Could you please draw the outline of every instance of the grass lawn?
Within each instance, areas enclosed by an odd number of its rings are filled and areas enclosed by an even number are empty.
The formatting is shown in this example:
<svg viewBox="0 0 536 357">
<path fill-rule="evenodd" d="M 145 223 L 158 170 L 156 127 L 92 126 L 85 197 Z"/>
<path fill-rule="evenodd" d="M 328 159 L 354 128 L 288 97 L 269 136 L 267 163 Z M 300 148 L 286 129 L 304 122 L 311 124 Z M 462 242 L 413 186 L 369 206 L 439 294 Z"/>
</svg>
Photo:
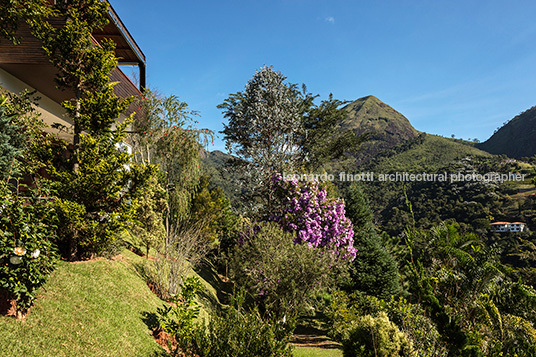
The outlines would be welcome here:
<svg viewBox="0 0 536 357">
<path fill-rule="evenodd" d="M 326 317 L 322 314 L 319 313 L 314 316 L 303 316 L 298 322 L 293 338 L 294 350 L 293 355 L 296 357 L 342 357 L 342 345 L 334 341 L 330 338 L 327 335 L 329 327 Z"/>
<path fill-rule="evenodd" d="M 293 357 L 343 357 L 342 350 L 338 349 L 327 349 L 312 347 L 294 347 Z"/>
<path fill-rule="evenodd" d="M 25 321 L 18 321 L 11 317 L 0 316 L 0 356 L 156 356 L 163 355 L 163 349 L 156 344 L 147 325 L 144 321 L 145 317 L 155 312 L 162 303 L 149 289 L 143 279 L 139 277 L 132 264 L 142 259 L 126 250 L 118 260 L 98 260 L 75 263 L 60 262 L 48 282 L 40 292 L 38 299 Z"/>
<path fill-rule="evenodd" d="M 121 255 L 112 260 L 101 259 L 84 262 L 71 263 L 60 261 L 52 276 L 40 291 L 38 299 L 25 320 L 19 321 L 11 317 L 0 316 L 0 357 L 61 356 L 144 356 L 168 356 L 165 352 L 155 341 L 148 326 L 153 325 L 156 310 L 165 303 L 150 291 L 140 273 L 139 266 L 146 264 L 146 260 L 125 249 Z M 204 266 L 196 273 L 189 271 L 201 277 L 205 289 L 199 298 L 201 305 L 200 319 L 206 319 L 219 302 L 219 298 L 225 298 L 229 292 L 229 286 L 220 279 L 209 266 Z M 294 347 L 294 356 L 301 357 L 313 356 L 326 357 L 342 357 L 342 351 L 337 348 L 301 347 Z"/>
</svg>

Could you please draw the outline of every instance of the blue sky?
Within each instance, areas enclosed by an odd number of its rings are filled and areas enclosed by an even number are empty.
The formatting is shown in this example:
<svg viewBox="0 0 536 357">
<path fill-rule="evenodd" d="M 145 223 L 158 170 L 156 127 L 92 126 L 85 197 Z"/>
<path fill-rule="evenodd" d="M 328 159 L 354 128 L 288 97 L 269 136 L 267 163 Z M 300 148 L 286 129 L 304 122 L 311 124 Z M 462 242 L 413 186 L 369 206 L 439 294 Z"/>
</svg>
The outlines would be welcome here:
<svg viewBox="0 0 536 357">
<path fill-rule="evenodd" d="M 420 1 L 388 0 L 348 1 L 343 0 L 203 1 L 166 1 L 110 0 L 113 6 L 147 57 L 147 80 L 149 86 L 165 94 L 174 94 L 201 113 L 200 126 L 219 131 L 223 129 L 223 116 L 217 106 L 231 93 L 241 91 L 257 69 L 264 65 L 271 65 L 286 76 L 289 82 L 306 84 L 309 91 L 326 98 L 329 93 L 342 100 L 352 100 L 372 94 L 405 115 L 416 129 L 434 134 L 486 140 L 502 123 L 536 104 L 536 1 L 452 0 L 424 0 Z M 224 150 L 224 145 L 220 136 L 209 150 Z"/>
</svg>

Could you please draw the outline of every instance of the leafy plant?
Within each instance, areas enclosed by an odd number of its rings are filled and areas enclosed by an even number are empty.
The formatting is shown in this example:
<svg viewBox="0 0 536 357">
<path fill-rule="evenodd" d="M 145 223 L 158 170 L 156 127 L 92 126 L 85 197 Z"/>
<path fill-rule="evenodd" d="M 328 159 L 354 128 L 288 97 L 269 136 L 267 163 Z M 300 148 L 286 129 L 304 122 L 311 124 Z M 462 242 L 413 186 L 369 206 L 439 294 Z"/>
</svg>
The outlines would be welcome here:
<svg viewBox="0 0 536 357">
<path fill-rule="evenodd" d="M 52 242 L 54 238 L 54 227 L 46 223 L 52 221 L 53 211 L 45 190 L 32 189 L 26 190 L 23 195 L 18 189 L 22 187 L 17 185 L 17 191 L 12 193 L 3 184 L 0 188 L 0 287 L 6 290 L 17 301 L 17 309 L 20 317 L 28 310 L 35 300 L 37 289 L 44 284 L 52 271 L 57 257 L 55 247 Z"/>
<path fill-rule="evenodd" d="M 532 289 L 510 281 L 508 270 L 498 262 L 497 255 L 492 248 L 488 247 L 473 234 L 460 234 L 454 226 L 442 225 L 427 233 L 407 232 L 408 236 L 409 257 L 408 262 L 409 272 L 408 277 L 411 284 L 411 291 L 415 298 L 430 312 L 429 316 L 435 324 L 450 353 L 466 356 L 495 355 L 520 351 L 530 356 L 530 346 L 535 344 L 533 331 L 527 328 L 531 323 L 521 316 L 511 315 L 509 311 L 533 317 L 535 295 Z M 527 344 L 518 344 L 519 340 L 531 341 Z M 506 320 L 515 323 L 505 325 Z"/>
<path fill-rule="evenodd" d="M 22 158 L 25 140 L 25 136 L 14 122 L 16 114 L 10 114 L 6 113 L 6 109 L 7 98 L 0 94 L 0 179 L 4 180 L 18 171 L 18 165 L 15 165 L 17 159 Z"/>
<path fill-rule="evenodd" d="M 391 321 L 393 321 L 406 336 L 410 346 L 410 355 L 422 357 L 444 357 L 448 356 L 448 351 L 435 325 L 421 305 L 417 304 L 412 304 L 403 298 L 393 299 L 387 302 L 383 303 L 383 308 L 387 313 Z"/>
<path fill-rule="evenodd" d="M 294 244 L 295 235 L 284 231 L 275 223 L 269 222 L 260 224 L 250 229 L 236 246 L 232 258 L 232 275 L 238 284 L 245 287 L 265 309 L 269 313 L 280 317 L 295 314 L 306 309 L 317 291 L 327 288 L 333 281 L 333 277 L 336 273 L 336 257 L 329 251 L 321 248 L 315 249 L 305 244 Z"/>
<path fill-rule="evenodd" d="M 289 345 L 291 334 L 295 326 L 295 321 L 291 319 L 287 320 L 264 319 L 255 307 L 249 311 L 244 305 L 245 296 L 243 292 L 233 295 L 230 306 L 221 313 L 211 317 L 207 326 L 199 325 L 195 334 L 195 353 L 201 357 L 255 357 L 259 356 L 268 357 L 292 357 L 292 349 Z"/>
<path fill-rule="evenodd" d="M 381 311 L 375 316 L 369 315 L 359 316 L 356 320 L 351 323 L 347 336 L 342 340 L 343 346 L 343 357 L 380 357 L 403 356 L 408 354 L 409 344 L 404 333 L 400 331 L 396 325 L 390 321 L 386 313 Z"/>
<path fill-rule="evenodd" d="M 163 330 L 174 338 L 177 344 L 176 348 L 173 351 L 174 356 L 178 354 L 179 350 L 186 351 L 192 350 L 194 341 L 193 340 L 195 331 L 198 327 L 196 320 L 199 315 L 199 305 L 195 300 L 196 295 L 202 288 L 201 281 L 196 277 L 189 277 L 181 286 L 180 293 L 176 295 L 172 295 L 171 302 L 174 305 L 165 305 L 157 310 L 159 317 L 159 323 Z"/>
</svg>

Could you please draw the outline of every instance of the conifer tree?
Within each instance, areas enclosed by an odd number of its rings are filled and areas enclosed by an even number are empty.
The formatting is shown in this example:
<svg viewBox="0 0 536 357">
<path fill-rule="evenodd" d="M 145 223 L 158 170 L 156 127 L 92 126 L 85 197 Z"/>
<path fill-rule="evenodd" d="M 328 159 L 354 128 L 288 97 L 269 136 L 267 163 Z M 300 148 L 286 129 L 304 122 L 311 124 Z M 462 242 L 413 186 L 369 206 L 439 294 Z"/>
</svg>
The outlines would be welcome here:
<svg viewBox="0 0 536 357">
<path fill-rule="evenodd" d="M 80 143 L 80 135 L 84 130 L 92 134 L 99 135 L 110 130 L 112 125 L 119 116 L 128 106 L 134 98 L 119 98 L 113 91 L 114 83 L 110 83 L 110 72 L 116 68 L 118 62 L 114 52 L 116 43 L 109 39 L 104 39 L 98 44 L 93 43 L 91 34 L 96 30 L 101 29 L 109 22 L 106 16 L 108 9 L 108 2 L 101 0 L 68 0 L 55 3 L 50 9 L 54 17 L 63 20 L 62 26 L 57 27 L 47 20 L 36 22 L 31 22 L 34 36 L 42 41 L 44 51 L 58 71 L 56 81 L 60 88 L 71 90 L 74 94 L 73 98 L 61 103 L 74 122 L 74 136 L 73 140 L 75 159 L 73 163 L 73 169 L 78 170 L 78 163 L 76 159 Z"/>
<path fill-rule="evenodd" d="M 352 290 L 356 289 L 379 298 L 388 299 L 393 295 L 397 295 L 400 291 L 400 286 L 398 274 L 398 270 L 396 262 L 381 243 L 381 239 L 376 232 L 372 220 L 372 214 L 367 201 L 358 185 L 354 183 L 348 188 L 345 198 L 347 215 L 353 223 L 355 233 L 354 238 L 354 246 L 357 250 L 355 259 L 352 263 L 350 271 L 352 280 L 348 288 Z"/>
<path fill-rule="evenodd" d="M 15 26 L 2 35 L 16 42 L 14 37 L 17 21 L 26 21 L 35 37 L 41 41 L 44 52 L 57 70 L 56 80 L 57 86 L 73 96 L 61 103 L 74 123 L 73 146 L 53 144 L 50 151 L 55 151 L 57 157 L 50 161 L 47 170 L 57 195 L 55 203 L 59 218 L 57 227 L 60 238 L 59 244 L 63 254 L 70 259 L 101 252 L 113 241 L 131 218 L 135 199 L 150 177 L 156 173 L 156 167 L 132 164 L 129 155 L 117 148 L 118 144 L 126 138 L 125 130 L 132 120 L 132 116 L 122 123 L 116 122 L 134 98 L 120 98 L 113 92 L 114 83 L 110 83 L 110 72 L 116 68 L 118 62 L 115 56 L 115 44 L 109 39 L 96 44 L 92 37 L 95 30 L 103 28 L 108 22 L 108 2 L 103 0 L 70 0 L 51 2 L 36 0 L 19 1 L 9 0 L 15 5 L 10 10 L 0 12 L 0 16 L 7 16 Z"/>
</svg>

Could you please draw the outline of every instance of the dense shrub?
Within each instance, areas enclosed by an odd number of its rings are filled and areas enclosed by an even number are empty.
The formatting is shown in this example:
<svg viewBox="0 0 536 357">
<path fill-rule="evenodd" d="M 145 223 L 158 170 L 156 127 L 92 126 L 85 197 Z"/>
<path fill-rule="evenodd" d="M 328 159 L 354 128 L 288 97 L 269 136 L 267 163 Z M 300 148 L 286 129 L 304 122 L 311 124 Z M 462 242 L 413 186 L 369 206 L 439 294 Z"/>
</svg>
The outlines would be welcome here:
<svg viewBox="0 0 536 357">
<path fill-rule="evenodd" d="M 505 355 L 532 356 L 536 356 L 536 330 L 530 322 L 520 317 L 506 314 L 502 316 L 502 321 L 504 332 L 502 341 L 495 340 L 494 343 L 497 351 Z"/>
<path fill-rule="evenodd" d="M 0 179 L 4 180 L 17 171 L 16 160 L 23 155 L 23 148 L 25 140 L 25 137 L 19 128 L 14 122 L 16 115 L 12 114 L 10 115 L 6 113 L 7 98 L 0 94 Z"/>
<path fill-rule="evenodd" d="M 386 313 L 382 311 L 375 316 L 371 315 L 360 316 L 350 325 L 348 333 L 342 341 L 343 345 L 343 357 L 366 357 L 371 356 L 378 357 L 406 356 L 409 349 L 409 344 L 404 333 L 400 331 L 396 325 L 390 321 Z"/>
<path fill-rule="evenodd" d="M 272 319 L 264 319 L 256 308 L 248 311 L 244 306 L 244 294 L 238 294 L 233 297 L 229 308 L 220 314 L 213 316 L 206 327 L 199 326 L 195 333 L 196 352 L 199 357 L 281 357 L 292 356 L 292 351 L 289 345 L 291 335 L 294 325 L 294 321 L 276 321 Z"/>
<path fill-rule="evenodd" d="M 369 296 L 359 291 L 349 294 L 343 291 L 335 291 L 332 295 L 331 302 L 326 314 L 331 324 L 329 335 L 336 340 L 341 341 L 348 338 L 348 331 L 353 322 L 357 320 L 359 316 L 377 314 L 382 308 L 382 302 L 373 296 Z"/>
<path fill-rule="evenodd" d="M 198 277 L 189 277 L 181 286 L 181 292 L 177 295 L 173 295 L 171 300 L 175 304 L 172 306 L 167 304 L 163 307 L 158 309 L 158 318 L 160 326 L 164 331 L 174 338 L 177 347 L 172 351 L 174 355 L 178 354 L 179 350 L 188 351 L 193 350 L 193 339 L 196 328 L 201 328 L 196 324 L 196 320 L 199 314 L 199 305 L 195 300 L 196 294 L 201 290 L 202 286 Z"/>
<path fill-rule="evenodd" d="M 268 222 L 254 227 L 250 231 L 235 248 L 232 260 L 232 275 L 235 281 L 241 286 L 245 286 L 251 294 L 255 296 L 258 302 L 272 313 L 282 316 L 287 312 L 294 313 L 305 308 L 315 292 L 329 285 L 330 281 L 335 270 L 336 256 L 326 249 L 315 249 L 305 244 L 294 244 L 295 235 L 283 231 L 276 223 Z"/>
<path fill-rule="evenodd" d="M 421 306 L 416 304 L 412 304 L 401 298 L 384 301 L 357 291 L 350 294 L 343 291 L 333 292 L 331 303 L 327 311 L 327 315 L 331 323 L 330 336 L 338 341 L 350 343 L 350 336 L 357 322 L 364 316 L 378 317 L 381 312 L 386 313 L 389 319 L 405 336 L 408 343 L 404 353 L 412 356 L 431 357 L 448 356 L 448 351 L 435 325 Z"/>
<path fill-rule="evenodd" d="M 386 311 L 391 321 L 395 323 L 406 336 L 410 344 L 411 355 L 422 357 L 444 357 L 448 355 L 448 351 L 435 325 L 420 305 L 411 303 L 400 297 L 398 300 L 393 299 L 388 302 L 383 304 Z"/>
<path fill-rule="evenodd" d="M 45 283 L 53 269 L 56 258 L 56 252 L 52 242 L 54 229 L 44 222 L 51 222 L 51 206 L 48 201 L 33 189 L 26 191 L 25 197 L 17 191 L 13 193 L 4 188 L 0 188 L 0 287 L 6 290 L 17 301 L 17 310 L 23 314 L 32 304 L 36 297 L 36 290 Z"/>
<path fill-rule="evenodd" d="M 289 344 L 291 334 L 295 326 L 294 320 L 284 321 L 263 318 L 255 305 L 254 309 L 247 309 L 244 304 L 245 300 L 245 291 L 238 292 L 232 296 L 230 305 L 218 313 L 211 315 L 208 322 L 198 321 L 199 311 L 199 305 L 195 300 L 197 293 L 201 291 L 202 285 L 198 277 L 189 277 L 181 286 L 181 292 L 171 297 L 175 306 L 166 305 L 158 310 L 158 320 L 161 328 L 173 338 L 174 343 L 170 343 L 170 348 L 173 355 L 182 356 L 183 354 L 201 357 L 241 357 L 271 356 L 275 357 L 292 356 Z"/>
</svg>

